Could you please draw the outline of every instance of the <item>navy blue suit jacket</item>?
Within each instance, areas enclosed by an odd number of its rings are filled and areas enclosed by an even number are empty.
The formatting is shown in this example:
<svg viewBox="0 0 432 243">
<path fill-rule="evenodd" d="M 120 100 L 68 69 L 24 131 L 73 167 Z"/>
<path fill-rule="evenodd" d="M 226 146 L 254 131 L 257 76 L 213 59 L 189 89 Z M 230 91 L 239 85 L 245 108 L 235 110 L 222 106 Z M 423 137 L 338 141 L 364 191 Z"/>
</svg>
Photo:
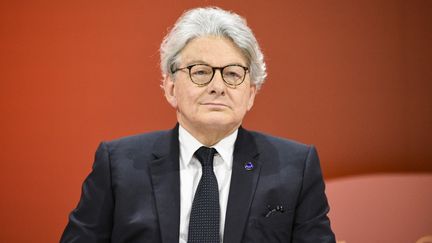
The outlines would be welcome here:
<svg viewBox="0 0 432 243">
<path fill-rule="evenodd" d="M 96 153 L 93 169 L 83 184 L 82 193 L 79 203 L 69 216 L 69 220 L 60 242 L 133 242 L 170 243 L 179 242 L 180 200 L 179 155 L 178 126 L 173 129 L 128 137 L 109 142 L 101 143 Z M 224 243 L 264 243 L 268 242 L 317 243 L 334 243 L 335 239 L 327 215 L 329 208 L 324 189 L 324 184 L 317 154 L 315 148 L 288 140 L 248 131 L 240 127 L 235 144 L 231 183 L 226 214 Z M 269 209 L 274 209 L 279 205 L 284 208 L 283 212 L 276 211 L 268 215 Z M 250 161 L 255 167 L 251 170 L 246 170 L 244 165 Z"/>
</svg>

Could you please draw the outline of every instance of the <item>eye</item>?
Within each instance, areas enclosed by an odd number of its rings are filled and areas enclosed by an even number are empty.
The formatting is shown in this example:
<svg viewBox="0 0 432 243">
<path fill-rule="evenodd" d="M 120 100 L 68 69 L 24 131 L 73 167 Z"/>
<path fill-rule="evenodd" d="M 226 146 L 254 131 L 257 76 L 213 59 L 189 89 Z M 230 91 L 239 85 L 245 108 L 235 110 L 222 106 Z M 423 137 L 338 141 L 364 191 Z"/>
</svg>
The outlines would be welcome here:
<svg viewBox="0 0 432 243">
<path fill-rule="evenodd" d="M 212 75 L 212 68 L 209 67 L 204 65 L 196 65 L 191 68 L 191 75 L 196 76 L 203 76 Z"/>
<path fill-rule="evenodd" d="M 224 78 L 231 80 L 236 80 L 243 79 L 244 74 L 245 72 L 243 68 L 239 66 L 227 66 L 224 70 L 224 74 L 223 72 Z"/>
<path fill-rule="evenodd" d="M 229 72 L 224 72 L 224 76 L 228 78 L 238 79 L 242 77 L 242 75 L 241 74 L 234 71 L 227 71 Z"/>
<path fill-rule="evenodd" d="M 209 74 L 208 70 L 195 70 L 197 71 L 193 71 L 192 74 L 193 75 L 208 75 Z"/>
</svg>

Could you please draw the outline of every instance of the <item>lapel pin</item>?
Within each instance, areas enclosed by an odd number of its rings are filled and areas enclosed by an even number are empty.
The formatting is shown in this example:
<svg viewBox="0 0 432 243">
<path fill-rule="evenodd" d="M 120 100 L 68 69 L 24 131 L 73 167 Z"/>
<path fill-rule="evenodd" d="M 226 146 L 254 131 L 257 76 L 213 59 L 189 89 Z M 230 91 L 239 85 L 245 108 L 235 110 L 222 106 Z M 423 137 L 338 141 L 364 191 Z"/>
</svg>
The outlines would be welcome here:
<svg viewBox="0 0 432 243">
<path fill-rule="evenodd" d="M 254 166 L 252 162 L 247 162 L 244 164 L 244 168 L 248 171 L 253 170 Z"/>
</svg>

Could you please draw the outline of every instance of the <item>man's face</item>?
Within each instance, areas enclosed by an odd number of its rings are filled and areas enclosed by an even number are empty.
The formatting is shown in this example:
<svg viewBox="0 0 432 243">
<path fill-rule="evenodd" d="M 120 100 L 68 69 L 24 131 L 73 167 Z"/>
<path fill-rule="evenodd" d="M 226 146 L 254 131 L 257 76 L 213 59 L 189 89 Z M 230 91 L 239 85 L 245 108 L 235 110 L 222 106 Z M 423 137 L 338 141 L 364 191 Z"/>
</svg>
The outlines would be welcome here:
<svg viewBox="0 0 432 243">
<path fill-rule="evenodd" d="M 189 131 L 196 129 L 208 129 L 225 131 L 234 130 L 240 125 L 244 116 L 252 107 L 256 91 L 256 86 L 251 84 L 249 72 L 246 74 L 244 82 L 238 86 L 232 87 L 228 87 L 222 79 L 220 71 L 216 70 L 212 80 L 207 86 L 198 86 L 190 80 L 188 68 L 175 72 L 175 81 L 168 77 L 164 84 L 165 94 L 168 101 L 177 111 L 177 118 L 179 123 Z M 247 67 L 246 60 L 240 51 L 231 40 L 221 37 L 199 37 L 189 42 L 185 47 L 180 54 L 180 64 L 178 67 L 182 68 L 194 64 L 206 64 L 215 67 L 221 67 L 232 64 L 237 64 Z"/>
</svg>

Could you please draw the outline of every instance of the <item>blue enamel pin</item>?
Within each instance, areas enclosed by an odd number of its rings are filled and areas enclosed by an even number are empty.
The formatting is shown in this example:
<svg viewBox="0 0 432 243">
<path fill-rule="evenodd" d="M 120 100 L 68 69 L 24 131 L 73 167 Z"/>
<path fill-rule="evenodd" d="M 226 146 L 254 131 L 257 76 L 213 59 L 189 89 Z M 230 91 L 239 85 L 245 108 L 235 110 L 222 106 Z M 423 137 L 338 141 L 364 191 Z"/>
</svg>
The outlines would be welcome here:
<svg viewBox="0 0 432 243">
<path fill-rule="evenodd" d="M 254 166 L 252 162 L 247 162 L 244 164 L 244 168 L 249 171 L 252 170 L 253 170 Z"/>
</svg>

